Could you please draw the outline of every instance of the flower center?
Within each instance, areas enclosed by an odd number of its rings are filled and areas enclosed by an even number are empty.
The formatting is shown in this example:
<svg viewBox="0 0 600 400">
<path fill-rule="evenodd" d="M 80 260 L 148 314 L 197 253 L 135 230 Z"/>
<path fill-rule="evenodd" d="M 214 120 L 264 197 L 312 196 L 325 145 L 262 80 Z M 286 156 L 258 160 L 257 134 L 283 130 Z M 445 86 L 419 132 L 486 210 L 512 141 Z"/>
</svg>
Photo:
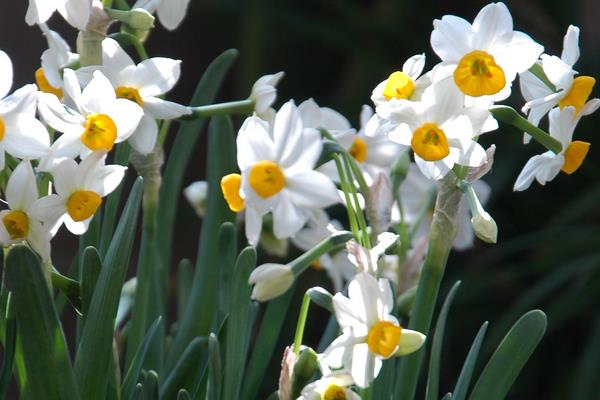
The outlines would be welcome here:
<svg viewBox="0 0 600 400">
<path fill-rule="evenodd" d="M 383 90 L 383 94 L 386 99 L 389 100 L 393 98 L 402 99 L 408 99 L 413 93 L 415 85 L 411 78 L 405 73 L 400 71 L 396 71 L 390 75 Z"/>
<path fill-rule="evenodd" d="M 580 167 L 588 152 L 589 151 L 590 143 L 581 141 L 572 141 L 569 145 L 564 153 L 564 158 L 565 160 L 561 169 L 564 172 L 569 175 L 573 173 Z"/>
<path fill-rule="evenodd" d="M 93 216 L 102 202 L 102 198 L 96 192 L 84 190 L 80 190 L 71 194 L 67 201 L 67 212 L 72 219 L 77 222 L 83 221 Z"/>
<path fill-rule="evenodd" d="M 561 110 L 566 107 L 571 106 L 575 107 L 577 115 L 579 113 L 587 101 L 595 84 L 595 78 L 588 76 L 580 76 L 575 78 L 567 95 L 559 101 L 559 106 Z"/>
<path fill-rule="evenodd" d="M 238 212 L 244 209 L 245 204 L 243 199 L 240 197 L 239 192 L 241 184 L 241 175 L 233 173 L 227 175 L 222 178 L 221 183 L 221 189 L 224 197 L 230 209 L 235 212 Z"/>
<path fill-rule="evenodd" d="M 424 123 L 423 125 L 414 131 L 411 143 L 412 148 L 415 153 L 423 159 L 427 161 L 438 161 L 449 155 L 449 145 L 444 131 L 438 127 L 435 123 Z"/>
<path fill-rule="evenodd" d="M 400 326 L 388 321 L 379 321 L 370 328 L 367 338 L 367 342 L 369 350 L 374 353 L 382 356 L 386 358 L 392 355 L 395 351 L 399 343 L 402 329 Z"/>
<path fill-rule="evenodd" d="M 109 151 L 113 148 L 117 135 L 117 129 L 115 124 L 111 118 L 108 115 L 95 113 L 87 116 L 84 125 L 85 130 L 81 136 L 82 141 L 91 151 Z"/>
<path fill-rule="evenodd" d="M 249 172 L 249 181 L 250 185 L 259 196 L 265 199 L 274 195 L 281 191 L 285 185 L 285 177 L 282 170 L 276 163 L 266 160 L 255 163 Z"/>
<path fill-rule="evenodd" d="M 345 388 L 337 385 L 335 384 L 330 384 L 325 391 L 322 396 L 322 400 L 346 400 L 347 398 Z"/>
<path fill-rule="evenodd" d="M 28 234 L 29 228 L 29 219 L 26 213 L 22 211 L 18 210 L 14 210 L 7 213 L 2 219 L 2 221 L 9 235 L 11 240 L 22 240 L 26 238 Z"/>
<path fill-rule="evenodd" d="M 504 72 L 501 67 L 497 65 L 492 55 L 484 51 L 476 50 L 463 56 L 454 72 L 454 80 L 456 84 L 463 93 L 470 96 L 477 97 L 484 95 L 492 95 L 497 93 L 503 89 L 506 84 L 506 80 Z"/>
<path fill-rule="evenodd" d="M 52 86 L 47 79 L 43 69 L 41 67 L 36 70 L 34 75 L 35 77 L 35 81 L 40 91 L 47 93 L 53 94 L 59 98 L 59 99 L 63 99 L 63 91 L 59 88 Z"/>
<path fill-rule="evenodd" d="M 356 159 L 357 162 L 362 163 L 366 160 L 368 149 L 366 144 L 364 140 L 359 137 L 356 137 L 350 149 L 349 148 L 349 153 L 352 157 Z"/>
<path fill-rule="evenodd" d="M 116 97 L 119 98 L 126 99 L 132 101 L 136 103 L 141 107 L 142 107 L 144 103 L 141 97 L 137 88 L 129 86 L 120 86 L 115 89 Z"/>
<path fill-rule="evenodd" d="M 4 121 L 0 116 L 0 140 L 1 142 L 4 138 L 5 134 L 5 125 Z"/>
</svg>

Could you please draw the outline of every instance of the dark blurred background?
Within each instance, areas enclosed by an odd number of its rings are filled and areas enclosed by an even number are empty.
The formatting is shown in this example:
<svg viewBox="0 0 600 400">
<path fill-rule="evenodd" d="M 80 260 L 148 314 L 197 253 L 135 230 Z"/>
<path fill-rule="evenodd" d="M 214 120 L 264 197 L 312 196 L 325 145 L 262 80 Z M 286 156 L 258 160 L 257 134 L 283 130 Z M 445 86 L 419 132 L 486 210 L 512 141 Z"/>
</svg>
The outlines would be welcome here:
<svg viewBox="0 0 600 400">
<path fill-rule="evenodd" d="M 539 307 L 547 313 L 549 324 L 546 336 L 518 379 L 509 397 L 516 399 L 600 399 L 600 221 L 600 155 L 595 140 L 600 122 L 600 112 L 582 120 L 575 134 L 577 139 L 592 142 L 591 150 L 581 169 L 571 176 L 562 174 L 544 188 L 535 183 L 524 193 L 514 193 L 511 186 L 528 158 L 543 151 L 539 144 L 521 145 L 521 134 L 509 126 L 481 139 L 486 144 L 496 143 L 497 149 L 493 171 L 484 179 L 492 186 L 492 196 L 486 207 L 499 225 L 499 243 L 494 246 L 478 243 L 471 251 L 451 254 L 441 295 L 458 279 L 464 281 L 451 312 L 442 361 L 442 391 L 451 391 L 471 342 L 483 320 L 491 324 L 478 368 L 486 360 L 511 324 L 526 310 Z M 452 13 L 471 21 L 486 1 L 359 1 L 191 0 L 187 18 L 176 32 L 166 32 L 159 24 L 146 44 L 150 54 L 182 59 L 182 78 L 168 98 L 186 104 L 205 66 L 226 48 L 238 48 L 241 55 L 218 99 L 224 101 L 248 97 L 252 83 L 261 75 L 282 70 L 287 73 L 279 86 L 278 106 L 291 97 L 300 102 L 312 96 L 320 105 L 336 108 L 357 125 L 361 104 L 370 104 L 370 91 L 413 54 L 427 53 L 427 70 L 439 61 L 428 45 L 433 19 Z M 526 32 L 545 47 L 547 53 L 560 55 L 563 35 L 570 23 L 581 27 L 581 57 L 575 68 L 582 74 L 600 77 L 600 3 L 596 0 L 562 1 L 523 0 L 507 2 L 514 19 L 516 29 Z M 0 15 L 0 47 L 14 60 L 15 88 L 32 81 L 45 43 L 38 29 L 24 24 L 26 1 L 4 3 Z M 176 257 L 195 258 L 199 221 L 182 198 L 179 218 Z M 67 264 L 77 240 L 64 235 L 54 240 L 54 259 Z M 186 175 L 186 184 L 204 177 L 204 138 Z M 311 308 L 310 327 L 314 344 L 327 315 Z M 74 32 L 56 16 L 49 23 L 74 45 Z M 281 337 L 281 346 L 290 343 L 299 304 L 291 304 L 288 337 Z M 297 293 L 315 281 L 325 279 L 324 273 L 310 270 Z M 275 359 L 267 381 L 271 390 L 276 384 L 279 359 Z M 519 109 L 523 103 L 517 88 L 510 100 Z"/>
</svg>

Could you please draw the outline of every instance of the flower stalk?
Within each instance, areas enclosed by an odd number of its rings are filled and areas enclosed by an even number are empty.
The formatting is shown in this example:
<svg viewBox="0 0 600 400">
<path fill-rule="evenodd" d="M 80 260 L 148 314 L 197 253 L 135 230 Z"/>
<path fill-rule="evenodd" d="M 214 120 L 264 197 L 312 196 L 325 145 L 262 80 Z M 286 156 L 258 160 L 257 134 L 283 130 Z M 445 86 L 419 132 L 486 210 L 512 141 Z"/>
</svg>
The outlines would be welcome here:
<svg viewBox="0 0 600 400">
<path fill-rule="evenodd" d="M 191 107 L 190 106 L 191 114 L 180 117 L 181 120 L 191 120 L 199 118 L 208 117 L 219 115 L 250 115 L 254 110 L 255 102 L 251 99 L 246 99 L 244 100 L 234 101 L 201 106 Z"/>
</svg>

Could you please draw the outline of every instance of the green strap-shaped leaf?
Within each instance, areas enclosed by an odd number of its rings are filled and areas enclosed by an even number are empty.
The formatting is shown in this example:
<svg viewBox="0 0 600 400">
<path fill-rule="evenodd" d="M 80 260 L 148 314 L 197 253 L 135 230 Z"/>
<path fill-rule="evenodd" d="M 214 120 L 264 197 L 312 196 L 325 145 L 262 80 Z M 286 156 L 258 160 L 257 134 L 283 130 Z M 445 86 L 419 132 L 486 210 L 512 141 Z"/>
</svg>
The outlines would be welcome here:
<svg viewBox="0 0 600 400">
<path fill-rule="evenodd" d="M 177 288 L 176 292 L 177 304 L 177 319 L 181 320 L 183 312 L 188 301 L 190 296 L 193 276 L 193 265 L 189 259 L 182 259 L 179 263 L 177 269 Z"/>
<path fill-rule="evenodd" d="M 454 400 L 461 400 L 466 399 L 467 393 L 470 385 L 471 379 L 476 363 L 479 352 L 488 327 L 488 322 L 486 321 L 481 327 L 473 342 L 462 368 L 453 392 L 452 396 Z"/>
<path fill-rule="evenodd" d="M 8 311 L 8 315 L 6 319 L 5 326 L 4 351 L 2 363 L 2 367 L 0 370 L 0 399 L 4 400 L 8 391 L 9 386 L 13 369 L 16 348 L 17 330 L 17 324 L 14 312 L 14 306 L 9 305 L 7 306 L 13 309 Z"/>
<path fill-rule="evenodd" d="M 439 395 L 439 387 L 440 365 L 441 356 L 445 327 L 450 307 L 461 283 L 460 281 L 457 281 L 450 290 L 444 302 L 437 320 L 432 342 L 429 366 L 429 373 L 427 381 L 426 396 L 426 400 L 437 400 Z"/>
<path fill-rule="evenodd" d="M 89 308 L 88 314 L 76 355 L 75 370 L 78 382 L 81 389 L 82 398 L 88 400 L 99 399 L 104 400 L 112 354 L 112 341 L 114 333 L 114 323 L 117 311 L 120 293 L 129 262 L 135 234 L 141 198 L 142 184 L 140 177 L 132 188 L 116 231 L 103 263 L 103 267 L 98 278 Z"/>
<path fill-rule="evenodd" d="M 90 246 L 85 249 L 83 253 L 83 259 L 81 271 L 81 295 L 83 318 L 84 322 L 87 316 L 98 277 L 102 268 L 102 262 L 99 253 L 95 248 Z"/>
<path fill-rule="evenodd" d="M 239 255 L 235 266 L 231 296 L 230 311 L 226 333 L 225 369 L 223 399 L 237 399 L 241 390 L 242 376 L 243 378 L 246 361 L 248 342 L 248 329 L 250 321 L 249 312 L 251 287 L 248 283 L 249 275 L 256 265 L 256 252 L 254 248 L 249 246 L 244 249 Z"/>
<path fill-rule="evenodd" d="M 188 163 L 205 124 L 207 118 L 200 118 L 195 120 L 181 123 L 176 135 L 170 154 L 174 156 L 168 158 L 166 165 L 160 192 L 160 203 L 159 207 L 161 211 L 158 216 L 157 225 L 159 252 L 162 256 L 164 265 L 170 265 L 172 247 L 174 236 L 174 226 L 178 200 L 180 199 L 183 180 Z M 239 54 L 236 49 L 229 49 L 214 59 L 212 63 L 207 68 L 197 86 L 190 103 L 193 106 L 209 104 L 213 102 L 220 87 L 231 66 Z"/>
<path fill-rule="evenodd" d="M 226 222 L 221 225 L 219 232 L 219 253 L 221 256 L 219 271 L 220 271 L 219 281 L 222 286 L 219 291 L 219 311 L 224 315 L 229 314 L 230 296 L 234 289 L 232 285 L 233 274 L 236 261 L 236 256 L 238 252 L 237 247 L 236 232 L 234 224 L 230 222 Z"/>
<path fill-rule="evenodd" d="M 208 344 L 209 348 L 209 360 L 208 364 L 209 372 L 207 393 L 206 400 L 220 400 L 222 391 L 222 368 L 220 348 L 218 339 L 215 334 L 211 333 L 209 336 L 209 340 Z"/>
<path fill-rule="evenodd" d="M 513 326 L 499 345 L 482 372 L 469 398 L 471 400 L 500 400 L 505 399 L 514 381 L 529 358 L 543 337 L 547 324 L 546 316 L 541 310 L 532 310 L 522 316 Z"/>
<path fill-rule="evenodd" d="M 158 317 L 156 321 L 151 326 L 146 334 L 140 347 L 137 351 L 127 372 L 121 388 L 121 398 L 127 400 L 132 398 L 138 379 L 147 350 L 155 335 L 162 320 L 162 317 Z"/>
<path fill-rule="evenodd" d="M 600 358 L 600 318 L 597 317 L 594 328 L 591 332 L 586 344 L 583 348 L 581 359 L 577 368 L 576 378 L 572 389 L 570 393 L 570 399 L 583 400 L 591 399 L 600 392 L 600 382 L 598 378 L 600 375 L 600 366 L 598 362 Z"/>
<path fill-rule="evenodd" d="M 14 301 L 18 332 L 22 344 L 21 348 L 25 366 L 27 397 L 32 399 L 63 400 L 79 399 L 79 397 L 71 364 L 63 333 L 48 285 L 38 258 L 29 248 L 22 246 L 17 246 L 9 251 L 6 263 L 6 283 L 12 292 L 11 301 Z"/>
<path fill-rule="evenodd" d="M 195 384 L 194 380 L 200 368 L 202 359 L 201 355 L 206 348 L 208 341 L 206 337 L 198 337 L 192 340 L 172 370 L 164 380 L 160 390 L 161 398 L 168 399 L 175 398 L 180 388 L 189 389 Z"/>
<path fill-rule="evenodd" d="M 255 399 L 265 376 L 265 372 L 268 366 L 275 348 L 294 293 L 295 285 L 289 290 L 281 296 L 269 302 L 262 320 L 258 334 L 254 343 L 252 353 L 245 376 L 241 399 Z"/>
<path fill-rule="evenodd" d="M 147 374 L 144 380 L 142 394 L 141 396 L 142 400 L 159 400 L 159 379 L 158 375 L 155 371 L 151 370 Z"/>
<path fill-rule="evenodd" d="M 170 370 L 189 342 L 196 336 L 207 336 L 214 319 L 214 314 L 218 308 L 219 292 L 219 270 L 222 260 L 222 256 L 219 252 L 218 235 L 214 235 L 224 222 L 234 222 L 235 214 L 227 207 L 220 188 L 220 182 L 222 177 L 236 170 L 234 135 L 232 123 L 228 117 L 213 117 L 209 127 L 207 173 L 208 190 L 206 212 L 202 225 L 199 241 L 199 246 L 192 288 L 189 301 L 186 307 L 177 332 L 168 354 L 166 365 L 166 370 Z"/>
</svg>

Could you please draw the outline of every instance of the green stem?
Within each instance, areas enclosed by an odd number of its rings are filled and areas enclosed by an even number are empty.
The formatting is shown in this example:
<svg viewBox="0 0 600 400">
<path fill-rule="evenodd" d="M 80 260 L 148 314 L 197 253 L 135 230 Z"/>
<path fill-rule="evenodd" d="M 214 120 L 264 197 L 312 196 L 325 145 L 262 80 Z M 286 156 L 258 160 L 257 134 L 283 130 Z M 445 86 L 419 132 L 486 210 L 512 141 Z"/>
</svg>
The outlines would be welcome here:
<svg viewBox="0 0 600 400">
<path fill-rule="evenodd" d="M 306 322 L 310 300 L 310 296 L 305 292 L 302 303 L 297 323 L 293 349 L 294 353 L 297 355 L 299 354 L 300 348 L 302 342 L 304 330 Z"/>
<path fill-rule="evenodd" d="M 562 145 L 560 142 L 541 129 L 535 126 L 519 114 L 512 107 L 499 105 L 501 106 L 492 106 L 489 110 L 495 118 L 505 123 L 513 126 L 529 134 L 537 141 L 549 150 L 553 151 L 555 154 L 559 154 L 563 150 Z"/>
<path fill-rule="evenodd" d="M 339 174 L 341 187 L 344 194 L 348 216 L 350 227 L 353 234 L 359 241 L 361 237 L 356 217 L 350 197 L 350 191 L 348 187 L 348 182 L 339 155 L 333 153 L 333 158 L 336 164 L 337 169 Z"/>
<path fill-rule="evenodd" d="M 420 277 L 410 320 L 409 328 L 423 333 L 428 334 L 433 314 L 441 281 L 443 277 L 446 264 L 457 229 L 457 220 L 462 193 L 457 187 L 455 174 L 449 174 L 441 181 L 439 189 L 429 236 L 428 249 Z M 404 358 L 401 363 L 398 375 L 394 399 L 411 400 L 414 398 L 425 351 L 419 351 Z"/>
<path fill-rule="evenodd" d="M 172 121 L 173 120 L 163 120 L 160 126 L 160 130 L 158 136 L 156 147 L 161 148 L 163 147 L 164 141 L 171 125 Z"/>
<path fill-rule="evenodd" d="M 87 31 L 80 31 L 77 38 L 77 50 L 80 56 L 79 61 L 81 67 L 93 65 L 102 65 L 103 58 L 102 57 L 102 42 L 106 35 L 102 33 L 94 31 L 95 32 Z"/>
<path fill-rule="evenodd" d="M 141 60 L 145 60 L 149 58 L 145 48 L 143 44 L 136 36 L 129 33 L 123 32 L 117 32 L 119 33 L 114 33 L 108 36 L 115 40 L 123 47 L 129 45 L 133 46 Z"/>
<path fill-rule="evenodd" d="M 359 202 L 356 190 L 353 179 L 348 179 L 348 188 L 350 189 L 353 201 L 354 201 L 354 206 L 353 208 L 356 214 L 359 229 L 362 236 L 362 240 L 363 246 L 367 249 L 371 249 L 371 244 L 369 235 L 367 229 L 366 223 L 362 209 Z M 343 157 L 345 166 L 348 173 L 351 178 L 352 176 L 352 170 L 351 163 L 348 156 Z"/>
<path fill-rule="evenodd" d="M 106 8 L 111 8 L 112 6 L 113 1 L 111 0 L 103 0 L 102 3 L 103 7 Z"/>
<path fill-rule="evenodd" d="M 188 120 L 219 115 L 250 115 L 254 110 L 254 100 L 250 99 L 246 99 L 244 100 L 234 101 L 209 105 L 190 107 L 192 114 L 179 117 L 183 120 Z"/>
<path fill-rule="evenodd" d="M 329 237 L 319 243 L 311 249 L 295 259 L 288 264 L 292 270 L 296 278 L 309 267 L 311 263 L 317 259 L 322 255 L 331 251 L 344 244 L 349 240 L 355 238 L 352 233 L 345 231 L 341 231 L 334 233 Z"/>
</svg>

